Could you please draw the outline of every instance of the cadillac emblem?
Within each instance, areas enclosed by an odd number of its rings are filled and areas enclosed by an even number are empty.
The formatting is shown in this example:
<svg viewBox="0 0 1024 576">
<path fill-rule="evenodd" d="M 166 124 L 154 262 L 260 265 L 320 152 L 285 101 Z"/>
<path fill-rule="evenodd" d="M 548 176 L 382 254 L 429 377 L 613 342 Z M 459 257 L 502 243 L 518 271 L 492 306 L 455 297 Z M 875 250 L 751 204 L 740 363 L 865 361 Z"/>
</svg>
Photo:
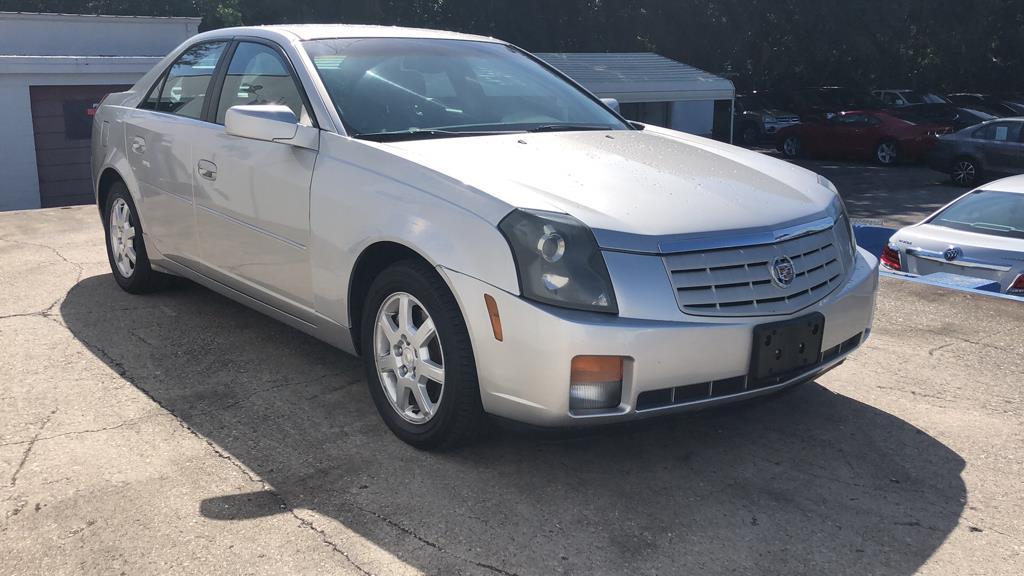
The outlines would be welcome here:
<svg viewBox="0 0 1024 576">
<path fill-rule="evenodd" d="M 770 270 L 773 283 L 780 288 L 786 288 L 792 285 L 796 276 L 795 268 L 791 259 L 785 256 L 781 256 L 774 259 L 770 265 Z"/>
</svg>

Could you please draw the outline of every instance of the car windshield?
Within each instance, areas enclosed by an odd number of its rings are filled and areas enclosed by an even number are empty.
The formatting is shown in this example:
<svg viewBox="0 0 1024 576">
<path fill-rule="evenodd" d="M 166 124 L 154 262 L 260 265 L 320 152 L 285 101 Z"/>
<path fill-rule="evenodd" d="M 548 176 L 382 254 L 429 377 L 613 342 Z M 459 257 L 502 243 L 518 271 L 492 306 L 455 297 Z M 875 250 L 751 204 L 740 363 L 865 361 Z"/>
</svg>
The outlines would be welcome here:
<svg viewBox="0 0 1024 576">
<path fill-rule="evenodd" d="M 1011 238 L 1024 239 L 1024 194 L 993 191 L 977 191 L 961 199 L 938 214 L 931 220 L 930 224 L 978 233 Z"/>
<path fill-rule="evenodd" d="M 534 131 L 621 130 L 632 129 L 599 102 L 521 51 L 501 43 L 439 39 L 382 38 L 351 38 L 308 41 L 304 45 L 350 135 L 383 141 Z"/>
</svg>

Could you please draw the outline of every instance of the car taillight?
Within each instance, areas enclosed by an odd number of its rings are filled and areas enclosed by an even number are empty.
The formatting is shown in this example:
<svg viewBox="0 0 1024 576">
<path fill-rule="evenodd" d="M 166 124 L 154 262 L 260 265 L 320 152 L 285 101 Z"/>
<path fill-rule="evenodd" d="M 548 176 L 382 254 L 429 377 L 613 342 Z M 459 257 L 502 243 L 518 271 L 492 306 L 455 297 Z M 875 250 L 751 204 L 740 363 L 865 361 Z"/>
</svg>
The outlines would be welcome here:
<svg viewBox="0 0 1024 576">
<path fill-rule="evenodd" d="M 1007 294 L 1022 296 L 1024 296 L 1024 274 L 1019 274 L 1016 278 L 1007 291 Z"/>
<path fill-rule="evenodd" d="M 890 269 L 898 271 L 902 270 L 900 251 L 891 244 L 887 244 L 884 248 L 881 257 L 881 261 L 884 266 Z"/>
</svg>

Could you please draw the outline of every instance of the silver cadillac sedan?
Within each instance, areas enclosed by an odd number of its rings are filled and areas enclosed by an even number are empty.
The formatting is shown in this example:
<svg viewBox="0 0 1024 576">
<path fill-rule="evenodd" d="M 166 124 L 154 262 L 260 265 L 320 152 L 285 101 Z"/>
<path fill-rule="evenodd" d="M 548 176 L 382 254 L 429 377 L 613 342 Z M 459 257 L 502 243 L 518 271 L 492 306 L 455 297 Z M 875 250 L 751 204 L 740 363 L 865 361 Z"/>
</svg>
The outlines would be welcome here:
<svg viewBox="0 0 1024 576">
<path fill-rule="evenodd" d="M 869 336 L 877 284 L 878 260 L 856 246 L 843 204 L 830 181 L 801 168 L 716 141 L 627 121 L 615 109 L 540 60 L 504 41 L 444 32 L 365 26 L 301 25 L 226 29 L 200 34 L 179 47 L 129 91 L 108 96 L 95 114 L 92 168 L 113 276 L 123 289 L 136 294 L 158 288 L 165 274 L 184 276 L 364 359 L 370 394 L 386 424 L 400 439 L 421 448 L 446 447 L 472 438 L 489 414 L 546 427 L 597 424 L 705 407 L 760 395 L 815 378 L 842 361 Z"/>
</svg>

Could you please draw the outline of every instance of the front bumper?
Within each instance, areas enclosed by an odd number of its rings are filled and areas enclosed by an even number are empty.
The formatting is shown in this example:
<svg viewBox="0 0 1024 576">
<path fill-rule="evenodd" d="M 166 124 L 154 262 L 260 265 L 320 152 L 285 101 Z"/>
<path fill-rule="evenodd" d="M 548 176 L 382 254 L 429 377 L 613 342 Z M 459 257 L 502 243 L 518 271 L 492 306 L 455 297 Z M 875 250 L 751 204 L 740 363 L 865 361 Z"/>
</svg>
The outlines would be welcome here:
<svg viewBox="0 0 1024 576">
<path fill-rule="evenodd" d="M 844 285 L 821 301 L 791 316 L 739 318 L 699 317 L 680 312 L 660 257 L 606 252 L 606 259 L 619 302 L 619 316 L 561 309 L 530 302 L 466 275 L 448 269 L 442 270 L 461 305 L 473 345 L 483 405 L 488 413 L 540 426 L 575 426 L 625 420 L 735 401 L 764 394 L 813 378 L 835 366 L 870 333 L 878 280 L 878 259 L 859 248 L 854 268 Z M 805 372 L 768 388 L 746 389 L 742 382 L 749 368 L 754 326 L 803 315 L 818 311 L 826 317 L 822 346 L 825 359 Z M 626 356 L 621 404 L 607 411 L 573 414 L 569 406 L 569 383 L 572 358 L 579 355 Z M 689 402 L 664 401 L 664 391 L 691 385 L 729 382 L 736 392 Z M 503 341 L 495 340 L 483 295 L 491 295 L 497 303 L 503 329 Z M 662 402 L 648 402 L 657 396 Z"/>
</svg>

